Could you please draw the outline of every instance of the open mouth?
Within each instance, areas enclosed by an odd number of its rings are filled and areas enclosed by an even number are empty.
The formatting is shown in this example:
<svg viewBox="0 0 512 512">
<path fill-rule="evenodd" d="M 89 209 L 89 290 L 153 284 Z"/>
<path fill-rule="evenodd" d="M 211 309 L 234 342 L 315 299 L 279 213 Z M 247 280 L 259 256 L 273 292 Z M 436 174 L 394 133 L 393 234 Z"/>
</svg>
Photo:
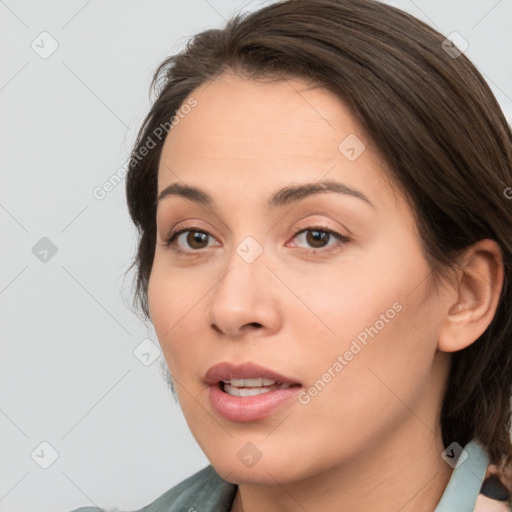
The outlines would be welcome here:
<svg viewBox="0 0 512 512">
<path fill-rule="evenodd" d="M 292 401 L 298 394 L 302 386 L 295 377 L 284 375 L 263 366 L 250 362 L 236 364 L 226 361 L 212 366 L 206 373 L 203 380 L 208 390 L 208 398 L 214 411 L 221 416 L 231 421 L 246 422 L 263 420 L 276 413 Z"/>
<path fill-rule="evenodd" d="M 294 384 L 281 382 L 265 378 L 249 378 L 247 379 L 233 379 L 220 381 L 219 386 L 222 391 L 232 396 L 237 396 L 241 397 L 254 396 L 281 389 L 285 389 L 296 386 L 300 386 L 300 384 Z"/>
</svg>

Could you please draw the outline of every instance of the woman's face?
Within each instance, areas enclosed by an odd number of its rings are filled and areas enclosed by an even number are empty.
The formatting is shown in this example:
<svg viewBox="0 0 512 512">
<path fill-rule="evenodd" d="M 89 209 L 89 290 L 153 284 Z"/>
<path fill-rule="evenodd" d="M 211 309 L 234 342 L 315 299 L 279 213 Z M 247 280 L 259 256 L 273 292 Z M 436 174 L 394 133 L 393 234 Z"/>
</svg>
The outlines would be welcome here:
<svg viewBox="0 0 512 512">
<path fill-rule="evenodd" d="M 150 315 L 175 384 L 181 407 L 192 433 L 218 473 L 233 482 L 273 483 L 296 481 L 371 454 L 388 444 L 411 443 L 437 432 L 436 408 L 441 399 L 448 367 L 446 355 L 436 351 L 444 304 L 430 284 L 431 270 L 424 259 L 410 208 L 383 178 L 382 163 L 347 108 L 329 92 L 298 80 L 262 82 L 225 75 L 193 91 L 190 111 L 169 132 L 161 156 L 158 179 L 158 194 L 172 184 L 198 188 L 211 203 L 170 191 L 158 202 L 156 250 L 148 290 Z M 319 186 L 326 181 L 339 184 L 337 190 L 310 193 L 293 189 L 307 185 Z M 164 246 L 172 231 L 190 230 L 177 235 L 170 246 Z M 228 385 L 219 381 L 262 377 L 270 380 L 235 380 Z M 222 363 L 231 365 L 217 372 L 208 370 Z"/>
</svg>

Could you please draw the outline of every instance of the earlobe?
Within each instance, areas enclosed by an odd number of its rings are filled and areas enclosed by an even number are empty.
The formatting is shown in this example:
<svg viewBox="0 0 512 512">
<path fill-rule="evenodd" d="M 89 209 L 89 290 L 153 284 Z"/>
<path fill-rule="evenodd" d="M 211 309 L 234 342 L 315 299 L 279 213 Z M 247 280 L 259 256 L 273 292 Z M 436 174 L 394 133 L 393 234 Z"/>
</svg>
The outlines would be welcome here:
<svg viewBox="0 0 512 512">
<path fill-rule="evenodd" d="M 485 331 L 492 321 L 496 312 L 503 284 L 504 274 L 503 269 L 502 250 L 495 240 L 485 239 L 475 243 L 465 252 L 461 269 L 457 282 L 457 289 L 456 300 L 449 304 L 440 331 L 438 341 L 438 350 L 445 352 L 453 352 L 461 350 L 475 342 Z"/>
</svg>

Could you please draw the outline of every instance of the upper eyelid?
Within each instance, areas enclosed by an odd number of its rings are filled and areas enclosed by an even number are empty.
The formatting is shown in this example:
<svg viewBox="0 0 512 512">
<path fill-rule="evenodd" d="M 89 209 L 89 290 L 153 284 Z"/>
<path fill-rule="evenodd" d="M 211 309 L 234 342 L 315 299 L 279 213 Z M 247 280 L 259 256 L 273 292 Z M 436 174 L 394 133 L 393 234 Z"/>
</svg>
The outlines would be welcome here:
<svg viewBox="0 0 512 512">
<path fill-rule="evenodd" d="M 313 221 L 307 223 L 298 227 L 292 228 L 287 233 L 296 235 L 303 231 L 312 230 L 316 229 L 331 232 L 339 232 L 340 230 L 336 228 L 332 228 L 328 226 L 322 225 Z M 166 238 L 188 231 L 192 231 L 203 232 L 215 238 L 213 234 L 207 229 L 201 228 L 200 226 L 191 224 L 193 225 L 187 225 L 181 226 L 177 228 L 173 228 L 167 236 Z M 343 232 L 338 234 L 343 235 Z M 347 233 L 349 231 L 346 229 Z"/>
<path fill-rule="evenodd" d="M 288 230 L 288 234 L 297 233 L 301 230 L 310 229 L 314 229 L 314 228 L 337 232 L 344 231 L 347 233 L 347 237 L 352 235 L 351 231 L 346 226 L 342 225 L 342 228 L 330 227 L 322 224 L 322 221 L 317 221 L 311 220 L 305 221 L 302 219 L 298 221 L 299 227 L 293 227 Z M 168 237 L 173 233 L 184 230 L 193 230 L 206 232 L 210 235 L 214 237 L 208 228 L 204 229 L 198 225 L 201 221 L 192 220 L 190 224 L 185 224 L 180 226 L 179 222 L 177 227 L 170 230 Z M 297 226 L 296 222 L 293 226 Z"/>
</svg>

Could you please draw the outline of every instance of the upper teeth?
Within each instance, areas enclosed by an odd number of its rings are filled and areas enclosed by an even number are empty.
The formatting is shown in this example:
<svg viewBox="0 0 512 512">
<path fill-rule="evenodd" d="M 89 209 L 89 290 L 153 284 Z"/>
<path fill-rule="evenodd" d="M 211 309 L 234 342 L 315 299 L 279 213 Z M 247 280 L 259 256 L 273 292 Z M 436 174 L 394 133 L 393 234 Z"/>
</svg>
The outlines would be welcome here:
<svg viewBox="0 0 512 512">
<path fill-rule="evenodd" d="M 276 383 L 276 381 L 270 379 L 264 378 L 250 378 L 246 379 L 238 379 L 224 380 L 223 382 L 232 385 L 230 386 L 243 387 L 255 387 L 268 386 L 272 385 Z"/>
<path fill-rule="evenodd" d="M 230 395 L 242 397 L 253 396 L 269 392 L 280 389 L 285 389 L 291 387 L 293 384 L 287 383 L 277 382 L 273 380 L 264 378 L 253 378 L 249 379 L 232 379 L 223 381 L 224 384 L 222 388 L 224 392 Z"/>
</svg>

